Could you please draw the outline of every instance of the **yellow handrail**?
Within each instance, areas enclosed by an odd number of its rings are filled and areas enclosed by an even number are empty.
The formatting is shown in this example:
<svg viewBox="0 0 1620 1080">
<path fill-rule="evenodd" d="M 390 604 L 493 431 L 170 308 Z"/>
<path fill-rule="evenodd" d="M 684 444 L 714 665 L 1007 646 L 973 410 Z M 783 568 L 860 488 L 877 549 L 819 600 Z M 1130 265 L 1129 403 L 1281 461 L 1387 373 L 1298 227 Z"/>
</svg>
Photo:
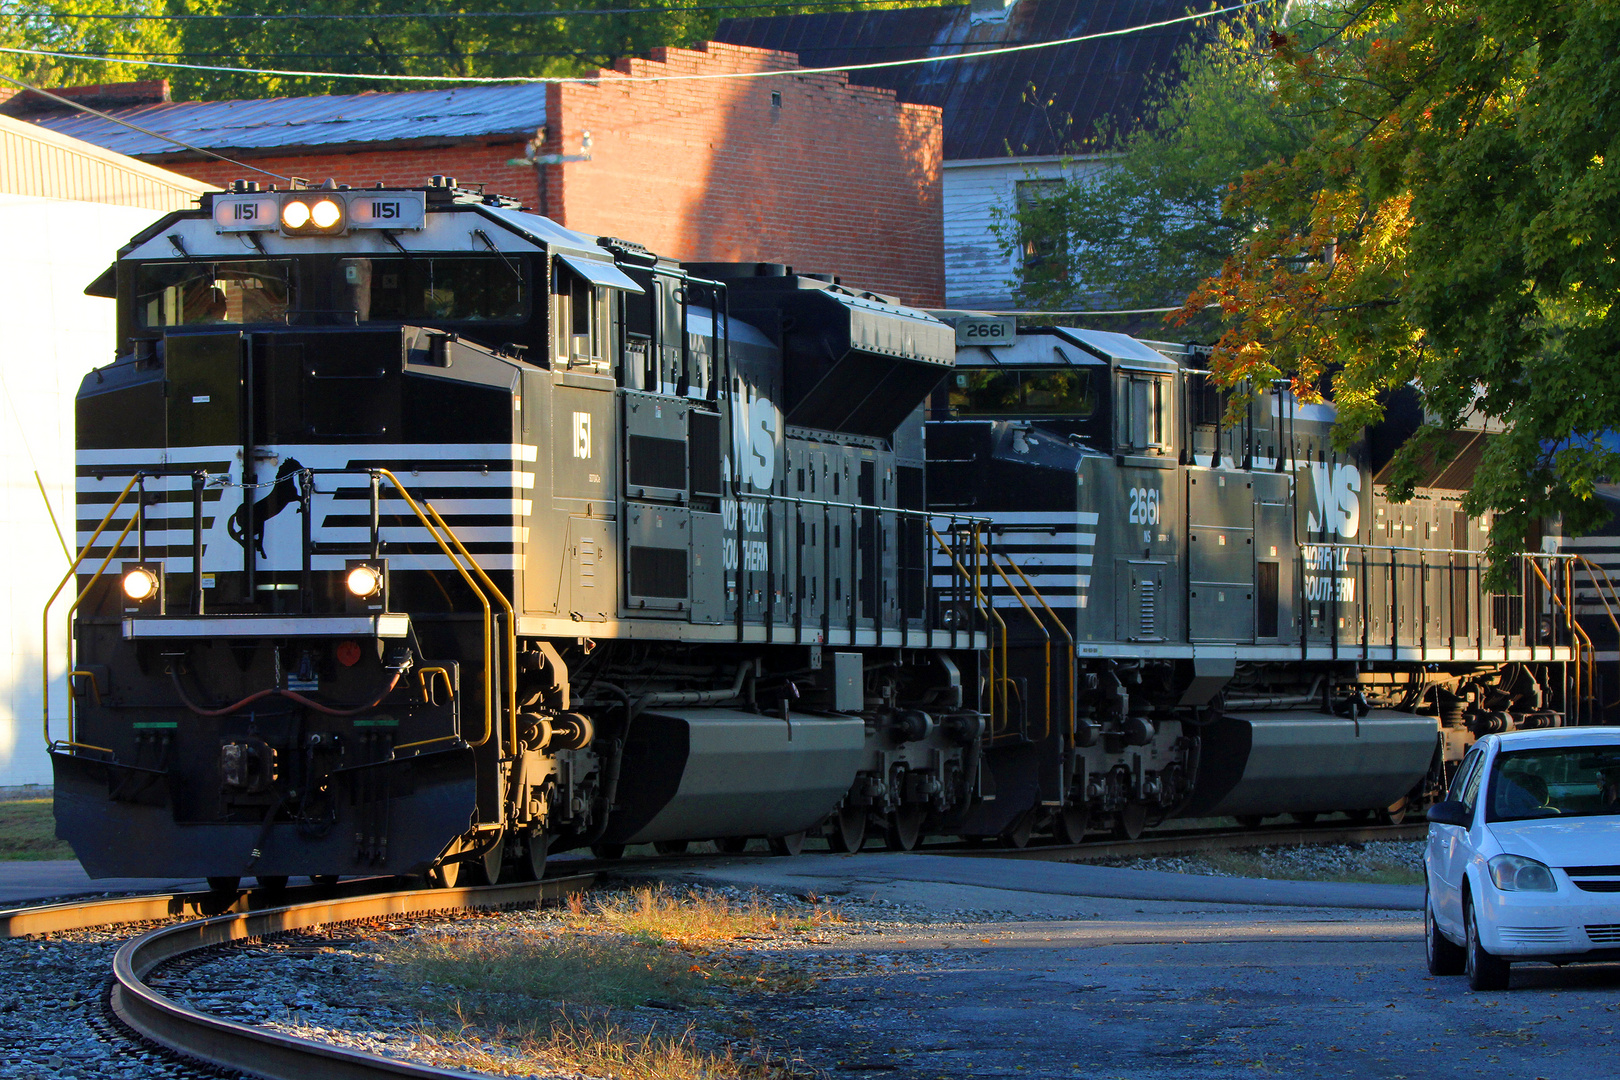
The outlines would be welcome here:
<svg viewBox="0 0 1620 1080">
<path fill-rule="evenodd" d="M 1045 610 L 1064 637 L 1068 645 L 1068 732 L 1072 745 L 1077 725 L 1077 656 L 1074 639 L 1060 617 L 1053 610 L 1014 559 L 1003 552 L 1003 557 L 1023 581 L 1031 593 Z"/>
<path fill-rule="evenodd" d="M 1033 609 L 1024 599 L 1005 572 L 995 561 L 987 556 L 987 563 L 1002 579 L 1013 596 L 1021 605 L 1046 640 L 1044 647 L 1045 679 L 1045 726 L 1042 738 L 1049 738 L 1051 723 L 1051 635 Z"/>
<path fill-rule="evenodd" d="M 508 661 L 506 667 L 509 733 L 509 752 L 516 754 L 518 746 L 518 713 L 516 699 L 516 664 L 517 652 L 515 626 L 515 612 L 509 601 L 473 558 L 458 538 L 430 503 L 423 503 L 437 524 L 454 545 L 505 612 L 507 617 L 507 631 Z"/>
<path fill-rule="evenodd" d="M 1008 652 L 1010 635 L 1005 622 L 996 615 L 996 621 L 1001 631 L 1001 648 L 1002 652 L 1000 668 L 1002 682 L 1010 688 L 1012 684 L 1008 671 Z M 977 528 L 972 532 L 975 554 L 983 557 L 987 565 L 991 563 L 988 547 L 983 541 Z M 1010 718 L 1010 710 L 1008 706 L 1008 696 L 1005 691 L 1002 696 L 1004 714 L 1001 727 L 1005 728 Z M 987 600 L 984 606 L 993 614 L 993 605 Z M 995 650 L 995 644 L 993 639 L 989 644 L 992 657 Z M 977 592 L 977 581 L 974 586 Z"/>
<path fill-rule="evenodd" d="M 1610 597 L 1615 598 L 1616 603 L 1620 603 L 1620 595 L 1616 594 L 1615 585 L 1604 568 L 1583 556 L 1577 554 L 1573 558 L 1587 567 L 1589 575 L 1594 571 L 1602 576 Z M 1620 640 L 1620 619 L 1609 602 L 1609 598 L 1604 596 L 1603 589 L 1598 588 L 1597 579 L 1593 575 L 1592 580 L 1595 593 L 1603 604 L 1607 615 L 1616 631 L 1617 639 Z M 1620 699 L 1608 706 L 1620 705 Z"/>
<path fill-rule="evenodd" d="M 138 474 L 131 477 L 77 556 L 73 558 L 67 572 L 47 600 L 42 613 L 41 663 L 42 669 L 42 727 L 47 750 L 54 746 L 49 729 L 49 685 L 50 681 L 49 646 L 50 609 L 69 581 L 75 577 L 78 567 L 104 531 L 139 479 Z M 139 506 L 133 515 L 93 578 L 91 583 L 98 579 L 139 517 Z M 73 697 L 70 684 L 68 701 L 69 717 L 69 745 L 73 747 Z M 69 657 L 68 670 L 72 672 L 72 625 L 70 612 L 68 624 L 67 648 Z M 88 746 L 87 748 L 108 753 L 107 748 Z"/>
<path fill-rule="evenodd" d="M 972 587 L 975 599 L 975 610 L 986 615 L 987 623 L 992 621 L 1001 626 L 1004 640 L 1006 633 L 1005 623 L 985 601 L 976 575 L 968 572 L 939 532 L 929 523 L 927 527 L 958 575 L 969 582 Z M 989 686 L 988 709 L 994 734 L 996 719 L 996 687 L 997 683 L 995 663 L 994 638 L 991 634 L 991 647 L 988 651 L 989 670 Z"/>
<path fill-rule="evenodd" d="M 495 730 L 495 703 L 492 676 L 493 660 L 493 616 L 489 601 L 475 579 L 466 569 L 398 478 L 389 469 L 377 468 L 375 473 L 388 479 L 417 516 L 443 552 L 462 576 L 483 607 L 483 631 L 484 661 L 483 668 L 485 727 L 480 739 L 468 744 L 475 747 L 486 745 Z M 444 741 L 436 739 L 427 742 Z M 419 744 L 403 744 L 409 746 Z"/>
<path fill-rule="evenodd" d="M 1582 695 L 1582 641 L 1585 646 L 1586 659 L 1590 672 L 1588 684 L 1595 680 L 1595 649 L 1585 630 L 1573 618 L 1573 608 L 1553 586 L 1534 558 L 1526 560 L 1548 591 L 1550 597 L 1568 616 L 1567 626 L 1573 631 L 1571 637 L 1574 642 L 1575 664 L 1575 683 L 1574 692 L 1576 718 L 1579 722 Z M 1592 701 L 1594 697 L 1588 688 L 1585 700 Z"/>
</svg>

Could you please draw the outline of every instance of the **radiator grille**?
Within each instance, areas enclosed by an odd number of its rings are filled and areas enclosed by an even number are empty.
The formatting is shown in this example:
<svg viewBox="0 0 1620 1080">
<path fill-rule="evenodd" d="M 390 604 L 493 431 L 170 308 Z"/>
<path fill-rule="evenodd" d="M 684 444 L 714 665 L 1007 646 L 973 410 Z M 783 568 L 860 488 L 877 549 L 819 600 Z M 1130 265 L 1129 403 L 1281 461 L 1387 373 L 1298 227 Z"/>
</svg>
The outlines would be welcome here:
<svg viewBox="0 0 1620 1080">
<path fill-rule="evenodd" d="M 683 549 L 631 546 L 630 551 L 630 591 L 633 596 L 673 599 L 685 598 L 687 594 L 687 552 Z"/>
<path fill-rule="evenodd" d="M 1620 880 L 1586 879 L 1572 879 L 1578 888 L 1584 891 L 1600 893 L 1620 893 Z"/>
<path fill-rule="evenodd" d="M 1594 944 L 1603 945 L 1620 945 L 1620 924 L 1599 924 L 1585 926 L 1586 934 Z"/>
<path fill-rule="evenodd" d="M 688 414 L 688 444 L 692 493 L 696 495 L 717 496 L 721 494 L 721 465 L 720 426 L 718 414 L 694 411 Z"/>
<path fill-rule="evenodd" d="M 632 434 L 629 438 L 628 478 L 630 485 L 684 490 L 686 486 L 686 445 L 679 440 Z"/>
</svg>

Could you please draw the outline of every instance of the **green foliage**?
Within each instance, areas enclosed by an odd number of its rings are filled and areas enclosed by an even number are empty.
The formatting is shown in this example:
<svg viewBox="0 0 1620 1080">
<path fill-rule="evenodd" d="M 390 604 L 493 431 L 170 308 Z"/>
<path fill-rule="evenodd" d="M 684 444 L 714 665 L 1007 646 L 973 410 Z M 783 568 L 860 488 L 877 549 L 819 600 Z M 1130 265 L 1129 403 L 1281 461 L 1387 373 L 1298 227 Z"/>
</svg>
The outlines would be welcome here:
<svg viewBox="0 0 1620 1080">
<path fill-rule="evenodd" d="M 1620 429 L 1620 311 L 1614 306 L 1620 283 L 1614 248 L 1620 217 L 1620 7 L 1598 3 L 1537 4 L 1514 0 L 1432 3 L 1415 0 L 1347 3 L 1323 13 L 1310 38 L 1291 28 L 1271 41 L 1278 99 L 1294 109 L 1307 102 L 1322 108 L 1323 124 L 1302 152 L 1247 173 L 1228 203 L 1228 213 L 1255 215 L 1260 224 L 1187 306 L 1218 301 L 1233 318 L 1214 363 L 1228 381 L 1278 370 L 1305 387 L 1332 369 L 1343 440 L 1381 416 L 1383 394 L 1410 381 L 1418 385 L 1429 417 L 1424 436 L 1490 420 L 1507 430 L 1491 440 L 1464 504 L 1469 513 L 1495 512 L 1490 546 L 1499 568 L 1540 518 L 1560 513 L 1571 532 L 1591 528 L 1608 516 L 1593 490 L 1605 478 L 1620 478 L 1620 457 L 1600 435 Z M 1409 480 L 1432 438 L 1410 442 L 1398 463 Z"/>
<path fill-rule="evenodd" d="M 1045 256 L 1028 261 L 1014 288 L 1019 305 L 1029 309 L 1132 308 L 1178 305 L 1199 282 L 1216 271 L 1254 221 L 1253 212 L 1223 205 L 1227 188 L 1247 170 L 1298 150 L 1308 139 L 1313 118 L 1281 108 L 1271 92 L 1265 27 L 1269 14 L 1223 24 L 1210 42 L 1182 49 L 1175 72 L 1165 73 L 1143 118 L 1114 117 L 1084 140 L 1075 142 L 1063 168 L 1065 179 L 1042 196 L 998 212 L 992 226 L 1006 254 L 1036 250 Z M 1191 328 L 1194 336 L 1214 336 L 1214 316 Z"/>
<path fill-rule="evenodd" d="M 222 67 L 412 76 L 534 77 L 578 75 L 663 45 L 691 45 L 711 37 L 719 20 L 728 15 L 770 15 L 870 7 L 869 3 L 818 2 L 807 7 L 788 4 L 740 11 L 702 10 L 703 0 L 175 0 L 135 0 L 134 5 L 97 0 L 71 5 L 74 12 L 95 15 L 161 14 L 210 17 L 167 21 L 67 20 L 51 15 L 64 6 L 51 0 L 0 0 L 0 44 L 68 51 L 115 54 Z M 0 71 L 45 86 L 167 77 L 177 99 L 222 99 L 424 88 L 422 84 L 319 76 L 259 75 L 11 57 L 0 58 Z M 925 0 L 898 0 L 890 6 L 912 6 Z M 488 14 L 443 18 L 467 10 Z M 522 15 L 529 11 L 568 13 Z"/>
<path fill-rule="evenodd" d="M 0 46 L 61 52 L 143 56 L 173 52 L 177 38 L 173 24 L 104 19 L 61 20 L 50 15 L 62 5 L 45 0 L 0 0 Z M 0 73 L 36 85 L 53 87 L 151 78 L 155 69 L 13 54 L 0 54 Z M 92 16 L 163 14 L 163 0 L 75 0 L 72 11 Z"/>
</svg>

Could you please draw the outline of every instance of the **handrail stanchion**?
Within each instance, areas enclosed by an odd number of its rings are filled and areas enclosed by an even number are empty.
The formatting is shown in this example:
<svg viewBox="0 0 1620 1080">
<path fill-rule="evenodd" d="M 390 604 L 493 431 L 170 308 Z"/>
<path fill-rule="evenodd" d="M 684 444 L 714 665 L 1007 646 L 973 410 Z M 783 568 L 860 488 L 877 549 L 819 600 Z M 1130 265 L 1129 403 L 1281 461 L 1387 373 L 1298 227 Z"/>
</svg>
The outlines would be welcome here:
<svg viewBox="0 0 1620 1080">
<path fill-rule="evenodd" d="M 1072 747 L 1077 725 L 1077 657 L 1074 639 L 1061 619 L 1051 607 L 1014 559 L 1009 555 L 1004 555 L 1008 563 L 1023 581 L 1031 593 L 1042 606 L 1063 635 L 1068 645 L 1068 677 L 1067 681 L 1068 703 L 1068 733 Z"/>
<path fill-rule="evenodd" d="M 447 525 L 431 503 L 424 502 L 424 506 L 436 525 L 440 528 L 503 609 L 506 617 L 508 656 L 506 673 L 510 750 L 515 755 L 518 751 L 518 717 L 515 682 L 517 667 L 516 621 L 513 607 L 501 591 L 472 557 L 460 540 Z"/>
<path fill-rule="evenodd" d="M 49 686 L 50 680 L 49 643 L 50 609 L 68 582 L 74 578 L 80 564 L 110 523 L 114 515 L 144 474 L 136 473 L 126 484 L 78 554 L 72 559 L 68 570 L 47 600 L 42 613 L 41 663 L 42 679 L 42 722 L 44 739 L 48 751 L 53 745 L 49 731 Z M 72 629 L 70 620 L 68 630 L 68 647 L 71 655 Z M 71 685 L 69 698 L 71 714 Z M 67 667 L 71 671 L 73 667 L 71 663 Z"/>
<path fill-rule="evenodd" d="M 495 733 L 495 702 L 492 675 L 494 660 L 493 649 L 492 609 L 488 598 L 476 580 L 457 557 L 398 478 L 389 469 L 377 468 L 373 472 L 391 483 L 418 518 L 478 599 L 483 609 L 483 633 L 484 655 L 483 674 L 484 690 L 485 728 L 481 737 L 468 745 L 475 747 L 484 746 Z M 393 747 L 395 751 L 417 743 Z"/>
</svg>

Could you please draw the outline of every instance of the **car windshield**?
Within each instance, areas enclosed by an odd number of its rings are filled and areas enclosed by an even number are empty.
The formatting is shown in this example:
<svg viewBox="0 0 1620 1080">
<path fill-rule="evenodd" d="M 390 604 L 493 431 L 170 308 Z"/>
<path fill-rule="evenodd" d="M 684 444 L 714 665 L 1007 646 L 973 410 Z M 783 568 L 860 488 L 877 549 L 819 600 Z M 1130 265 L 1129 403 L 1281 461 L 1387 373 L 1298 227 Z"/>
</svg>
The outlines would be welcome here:
<svg viewBox="0 0 1620 1080">
<path fill-rule="evenodd" d="M 1501 753 L 1495 758 L 1490 783 L 1487 816 L 1492 822 L 1554 817 L 1620 815 L 1620 744 L 1529 749 Z"/>
</svg>

